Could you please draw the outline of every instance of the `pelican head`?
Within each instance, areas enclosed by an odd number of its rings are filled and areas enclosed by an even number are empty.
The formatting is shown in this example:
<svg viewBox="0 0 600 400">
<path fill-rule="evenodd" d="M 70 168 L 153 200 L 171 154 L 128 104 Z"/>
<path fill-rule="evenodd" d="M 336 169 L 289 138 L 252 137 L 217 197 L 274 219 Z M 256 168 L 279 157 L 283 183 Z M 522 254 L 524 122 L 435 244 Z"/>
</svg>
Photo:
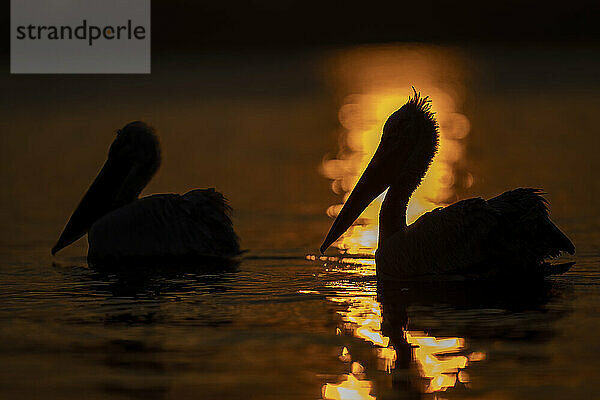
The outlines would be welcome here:
<svg viewBox="0 0 600 400">
<path fill-rule="evenodd" d="M 52 255 L 77 240 L 88 232 L 93 223 L 111 211 L 135 200 L 160 166 L 160 146 L 155 130 L 143 122 L 139 121 L 133 121 L 117 131 L 117 136 L 110 147 L 107 160 L 72 215 L 56 244 L 52 249 Z"/>
<path fill-rule="evenodd" d="M 346 231 L 373 200 L 388 188 L 392 187 L 408 199 L 419 184 L 430 164 L 437 149 L 438 139 L 438 126 L 431 108 L 431 103 L 428 97 L 422 97 L 413 88 L 414 96 L 410 98 L 407 103 L 389 116 L 383 128 L 383 133 L 378 148 L 330 229 L 320 251 L 323 252 Z"/>
</svg>

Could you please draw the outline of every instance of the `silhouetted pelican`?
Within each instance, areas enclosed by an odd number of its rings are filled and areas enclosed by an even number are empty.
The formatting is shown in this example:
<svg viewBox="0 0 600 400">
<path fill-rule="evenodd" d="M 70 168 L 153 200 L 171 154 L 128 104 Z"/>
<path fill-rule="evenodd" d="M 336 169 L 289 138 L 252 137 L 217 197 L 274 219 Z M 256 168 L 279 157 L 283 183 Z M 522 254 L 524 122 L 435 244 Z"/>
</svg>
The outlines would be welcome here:
<svg viewBox="0 0 600 400">
<path fill-rule="evenodd" d="M 161 161 L 159 141 L 153 128 L 140 121 L 134 121 L 118 131 L 117 136 L 110 148 L 107 161 L 75 210 L 56 244 L 52 249 L 52 255 L 88 233 L 89 244 L 88 257 L 93 260 L 130 260 L 139 259 L 172 260 L 202 258 L 229 258 L 240 254 L 238 241 L 229 216 L 230 208 L 221 194 L 213 189 L 195 189 L 183 195 L 173 194 L 160 194 L 137 199 L 140 193 L 158 169 Z"/>
<path fill-rule="evenodd" d="M 389 117 L 384 126 L 381 141 L 374 155 L 333 224 L 320 249 L 322 253 L 347 230 L 370 203 L 387 188 L 388 190 L 379 214 L 379 241 L 376 256 L 377 273 L 380 278 L 400 278 L 408 276 L 439 274 L 492 275 L 515 272 L 524 273 L 550 273 L 556 270 L 544 261 L 563 252 L 574 253 L 574 245 L 549 219 L 545 200 L 539 189 L 521 188 L 506 192 L 492 199 L 472 198 L 426 213 L 410 226 L 406 226 L 406 212 L 409 199 L 422 180 L 436 152 L 438 143 L 438 126 L 427 97 L 423 98 L 415 91 L 414 97 Z"/>
</svg>

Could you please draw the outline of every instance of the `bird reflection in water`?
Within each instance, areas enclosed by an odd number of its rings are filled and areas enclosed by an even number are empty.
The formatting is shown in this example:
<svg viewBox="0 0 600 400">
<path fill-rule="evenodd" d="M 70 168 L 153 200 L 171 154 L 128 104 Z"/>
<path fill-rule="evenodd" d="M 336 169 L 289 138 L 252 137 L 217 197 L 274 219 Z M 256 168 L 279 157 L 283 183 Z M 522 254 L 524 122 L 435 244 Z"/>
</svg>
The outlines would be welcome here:
<svg viewBox="0 0 600 400">
<path fill-rule="evenodd" d="M 353 279 L 342 278 L 330 283 L 329 288 L 333 290 L 333 294 L 328 300 L 348 308 L 338 311 L 342 322 L 338 334 L 346 333 L 371 344 L 377 360 L 377 369 L 388 374 L 405 376 L 412 366 L 418 371 L 420 379 L 402 385 L 403 389 L 408 389 L 415 393 L 432 393 L 444 391 L 455 386 L 459 383 L 467 385 L 469 381 L 468 374 L 464 371 L 470 363 L 485 359 L 485 352 L 468 350 L 465 339 L 461 337 L 436 337 L 419 330 L 413 330 L 408 326 L 407 307 L 404 296 L 399 299 L 391 297 L 388 314 L 385 301 L 378 292 L 387 293 L 384 288 L 378 287 L 375 280 L 369 278 L 375 276 L 375 267 L 372 259 L 358 259 L 353 264 L 346 264 L 350 259 L 346 258 L 328 271 L 333 274 L 349 274 Z M 342 362 L 348 363 L 351 372 L 343 376 L 341 383 L 327 383 L 322 390 L 324 399 L 375 399 L 372 389 L 373 383 L 365 378 L 365 370 L 359 361 L 353 360 L 352 354 L 349 348 L 344 346 L 339 357 Z"/>
<path fill-rule="evenodd" d="M 402 393 L 410 398 L 419 398 L 428 394 L 434 397 L 448 390 L 481 388 L 487 380 L 478 373 L 478 362 L 486 363 L 489 341 L 504 341 L 507 337 L 533 339 L 543 342 L 551 336 L 553 321 L 566 314 L 557 310 L 550 313 L 545 305 L 564 291 L 561 285 L 552 281 L 523 282 L 507 295 L 503 281 L 485 282 L 461 281 L 401 282 L 376 281 L 374 264 L 369 267 L 361 263 L 354 264 L 348 263 L 349 257 L 340 258 L 336 262 L 328 258 L 326 274 L 332 279 L 325 291 L 328 300 L 340 305 L 337 333 L 344 342 L 340 347 L 339 360 L 347 365 L 349 373 L 323 387 L 324 398 L 354 399 L 387 398 L 388 392 Z M 366 274 L 370 267 L 371 275 Z"/>
</svg>

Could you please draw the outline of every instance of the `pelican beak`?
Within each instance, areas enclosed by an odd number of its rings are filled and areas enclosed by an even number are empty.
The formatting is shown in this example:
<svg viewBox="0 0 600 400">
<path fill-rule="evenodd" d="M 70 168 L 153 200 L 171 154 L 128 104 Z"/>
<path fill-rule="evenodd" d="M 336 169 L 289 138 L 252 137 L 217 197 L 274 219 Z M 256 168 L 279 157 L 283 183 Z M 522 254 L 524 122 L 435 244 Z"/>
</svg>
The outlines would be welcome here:
<svg viewBox="0 0 600 400">
<path fill-rule="evenodd" d="M 377 152 L 365 170 L 331 227 L 324 242 L 320 248 L 321 253 L 324 253 L 327 248 L 333 243 L 350 227 L 371 202 L 385 190 L 389 186 L 384 173 L 386 169 L 382 157 L 378 157 Z"/>
<path fill-rule="evenodd" d="M 92 226 L 94 222 L 110 211 L 114 208 L 115 201 L 128 175 L 129 168 L 121 162 L 109 158 L 71 216 L 56 244 L 51 251 L 53 255 L 60 250 L 74 242 L 86 234 Z"/>
</svg>

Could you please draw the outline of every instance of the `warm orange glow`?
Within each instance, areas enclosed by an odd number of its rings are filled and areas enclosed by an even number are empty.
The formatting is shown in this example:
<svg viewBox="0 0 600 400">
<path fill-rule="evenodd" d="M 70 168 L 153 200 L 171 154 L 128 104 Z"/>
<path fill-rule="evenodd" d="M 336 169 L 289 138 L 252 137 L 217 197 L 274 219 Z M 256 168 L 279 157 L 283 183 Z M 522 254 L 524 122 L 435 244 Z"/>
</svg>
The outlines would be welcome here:
<svg viewBox="0 0 600 400">
<path fill-rule="evenodd" d="M 354 376 L 354 374 L 349 374 L 344 376 L 344 380 L 339 384 L 333 384 L 329 383 L 323 386 L 322 393 L 323 399 L 330 400 L 375 400 L 376 398 L 370 394 L 372 383 L 366 380 L 361 380 Z"/>
<path fill-rule="evenodd" d="M 382 348 L 376 348 L 377 353 L 376 353 L 379 361 L 378 368 L 389 373 L 395 368 L 395 363 L 397 359 L 397 355 L 395 350 L 393 346 Z"/>
<path fill-rule="evenodd" d="M 356 336 L 371 342 L 376 345 L 381 346 L 386 348 L 389 343 L 389 338 L 384 336 L 379 332 L 373 330 L 367 327 L 359 327 L 355 332 Z"/>
<path fill-rule="evenodd" d="M 425 392 L 432 393 L 430 392 L 444 391 L 451 387 L 455 386 L 459 372 L 467 366 L 468 362 L 468 357 L 461 355 L 447 355 L 441 358 L 440 355 L 451 353 L 457 353 L 463 350 L 465 346 L 463 338 L 448 338 L 440 339 L 435 337 L 429 336 L 422 332 L 406 331 L 405 336 L 407 342 L 413 346 L 413 358 L 416 363 L 420 373 L 424 377 L 430 380 Z M 463 380 L 468 378 L 464 375 L 462 375 Z"/>
<path fill-rule="evenodd" d="M 411 223 L 424 213 L 440 205 L 446 205 L 456 200 L 455 166 L 464 155 L 464 140 L 471 128 L 468 119 L 460 113 L 462 89 L 457 82 L 461 82 L 460 69 L 452 55 L 412 47 L 394 48 L 364 48 L 342 54 L 332 62 L 333 80 L 345 98 L 338 114 L 339 121 L 342 128 L 340 135 L 340 148 L 337 158 L 325 161 L 322 166 L 322 173 L 332 180 L 332 191 L 344 195 L 344 202 L 373 155 L 379 143 L 384 123 L 389 115 L 404 104 L 412 93 L 411 86 L 432 99 L 432 107 L 440 126 L 440 143 L 438 152 L 420 187 L 416 190 L 408 206 L 407 223 Z M 363 213 L 359 219 L 334 245 L 348 254 L 373 254 L 377 247 L 379 210 L 385 194 L 376 199 Z M 341 204 L 330 206 L 327 212 L 332 218 L 338 215 Z M 452 84 L 443 81 L 452 77 Z"/>
<path fill-rule="evenodd" d="M 373 345 L 373 354 L 377 357 L 379 370 L 390 373 L 396 366 L 397 355 L 394 345 L 382 331 L 382 306 L 377 300 L 376 281 L 355 281 L 342 279 L 329 283 L 329 288 L 335 290 L 335 295 L 326 298 L 330 301 L 348 306 L 339 312 L 343 325 L 335 329 L 337 335 L 348 333 L 355 337 Z M 404 338 L 411 347 L 413 361 L 421 377 L 428 381 L 423 391 L 429 393 L 444 391 L 455 386 L 457 382 L 468 383 L 470 378 L 464 370 L 471 362 L 485 360 L 486 354 L 482 352 L 475 352 L 465 355 L 466 344 L 464 339 L 459 337 L 450 337 L 442 338 L 431 336 L 424 332 L 411 330 L 404 330 Z M 368 399 L 375 398 L 370 394 L 371 382 L 364 379 L 364 368 L 354 361 L 351 375 L 343 375 L 343 381 L 338 384 L 326 384 L 323 388 L 323 398 L 342 399 Z M 349 258 L 345 257 L 337 260 L 338 267 L 329 269 L 328 271 L 347 274 L 352 276 L 369 274 L 374 275 L 374 264 L 368 261 L 367 265 L 360 265 L 361 258 Z M 339 360 L 347 363 L 352 361 L 351 349 L 344 347 L 340 351 Z M 351 262 L 345 265 L 344 260 Z"/>
<path fill-rule="evenodd" d="M 348 347 L 344 347 L 339 357 L 338 357 L 341 361 L 345 362 L 349 362 L 352 361 L 352 357 L 347 348 Z"/>
</svg>

